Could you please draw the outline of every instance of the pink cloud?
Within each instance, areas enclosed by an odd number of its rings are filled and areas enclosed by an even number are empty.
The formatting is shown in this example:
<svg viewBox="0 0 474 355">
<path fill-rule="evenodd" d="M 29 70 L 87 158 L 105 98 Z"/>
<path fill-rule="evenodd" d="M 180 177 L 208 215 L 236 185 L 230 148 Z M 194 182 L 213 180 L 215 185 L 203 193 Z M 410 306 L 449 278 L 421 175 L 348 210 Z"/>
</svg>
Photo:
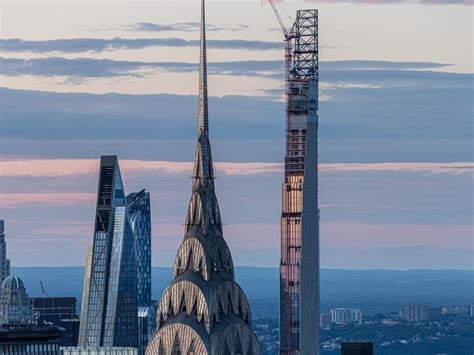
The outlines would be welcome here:
<svg viewBox="0 0 474 355">
<path fill-rule="evenodd" d="M 70 192 L 66 193 L 0 193 L 0 207 L 5 208 L 11 208 L 29 204 L 39 203 L 44 204 L 65 205 L 67 206 L 83 202 L 90 202 L 96 200 L 96 195 L 92 193 L 81 193 Z"/>
<path fill-rule="evenodd" d="M 0 176 L 8 177 L 17 176 L 49 177 L 87 175 L 96 175 L 98 168 L 98 160 L 71 159 L 72 160 L 18 160 L 0 161 Z M 419 172 L 437 174 L 443 173 L 452 174 L 462 174 L 467 173 L 471 174 L 474 170 L 474 162 L 429 163 L 400 163 L 386 162 L 384 163 L 347 163 L 321 164 L 319 169 L 323 172 L 328 171 L 350 172 L 359 171 L 400 171 Z M 129 174 L 148 172 L 165 175 L 189 175 L 192 170 L 192 162 L 121 160 L 120 163 L 122 171 Z M 279 163 L 253 162 L 217 162 L 216 171 L 225 175 L 248 175 L 271 174 L 281 174 L 283 170 L 283 164 Z"/>
</svg>

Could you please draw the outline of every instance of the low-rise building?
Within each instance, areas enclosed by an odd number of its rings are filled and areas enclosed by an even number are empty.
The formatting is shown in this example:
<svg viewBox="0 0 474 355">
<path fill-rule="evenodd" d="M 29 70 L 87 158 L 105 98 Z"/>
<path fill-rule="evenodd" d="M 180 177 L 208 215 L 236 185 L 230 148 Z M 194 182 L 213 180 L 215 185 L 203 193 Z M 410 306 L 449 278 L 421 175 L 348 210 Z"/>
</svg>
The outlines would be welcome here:
<svg viewBox="0 0 474 355">
<path fill-rule="evenodd" d="M 21 355 L 25 354 L 44 355 L 60 355 L 59 341 L 61 334 L 60 330 L 58 327 L 50 325 L 32 325 L 19 325 L 9 326 L 5 325 L 0 328 L 0 354 L 11 355 Z"/>
<path fill-rule="evenodd" d="M 76 311 L 76 307 L 77 299 L 74 297 L 38 297 L 34 298 L 30 298 L 32 305 L 33 313 L 35 321 L 39 323 L 50 323 L 63 329 L 60 341 L 60 346 L 76 346 L 78 341 L 79 325 L 79 320 Z"/>
<path fill-rule="evenodd" d="M 362 323 L 362 312 L 360 309 L 338 308 L 336 309 L 332 309 L 330 310 L 331 314 L 331 321 L 336 324 L 343 325 L 351 323 Z"/>
</svg>

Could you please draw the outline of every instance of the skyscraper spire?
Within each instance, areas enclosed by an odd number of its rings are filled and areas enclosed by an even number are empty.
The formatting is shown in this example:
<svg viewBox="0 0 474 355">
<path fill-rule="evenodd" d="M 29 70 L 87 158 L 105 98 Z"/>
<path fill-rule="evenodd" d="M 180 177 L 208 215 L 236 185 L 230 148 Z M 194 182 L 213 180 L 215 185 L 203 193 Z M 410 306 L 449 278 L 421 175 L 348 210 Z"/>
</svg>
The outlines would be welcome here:
<svg viewBox="0 0 474 355">
<path fill-rule="evenodd" d="M 185 227 L 185 232 L 188 233 L 190 229 L 198 227 L 205 237 L 209 232 L 210 228 L 214 229 L 216 233 L 222 236 L 222 224 L 217 200 L 214 189 L 214 179 L 212 157 L 211 149 L 209 140 L 208 117 L 207 77 L 206 43 L 205 12 L 205 1 L 201 0 L 201 27 L 199 89 L 198 110 L 198 139 L 194 162 L 192 194 L 191 200 L 189 204 Z"/>
<path fill-rule="evenodd" d="M 199 88 L 198 127 L 198 131 L 203 131 L 208 132 L 208 104 L 207 81 L 207 65 L 206 42 L 206 35 L 205 12 L 205 0 L 201 0 L 201 24 L 200 47 L 200 59 L 199 82 Z"/>
<path fill-rule="evenodd" d="M 198 138 L 195 155 L 191 197 L 185 223 L 184 238 L 178 250 L 174 265 L 173 280 L 162 295 L 156 316 L 157 330 L 147 348 L 146 355 L 177 354 L 201 354 L 210 355 L 231 354 L 260 355 L 261 351 L 257 338 L 251 329 L 251 316 L 249 303 L 243 291 L 235 281 L 233 263 L 230 251 L 223 237 L 222 224 L 215 189 L 211 149 L 208 134 L 207 72 L 206 62 L 205 9 L 203 0 L 201 6 L 201 31 L 198 118 Z"/>
</svg>

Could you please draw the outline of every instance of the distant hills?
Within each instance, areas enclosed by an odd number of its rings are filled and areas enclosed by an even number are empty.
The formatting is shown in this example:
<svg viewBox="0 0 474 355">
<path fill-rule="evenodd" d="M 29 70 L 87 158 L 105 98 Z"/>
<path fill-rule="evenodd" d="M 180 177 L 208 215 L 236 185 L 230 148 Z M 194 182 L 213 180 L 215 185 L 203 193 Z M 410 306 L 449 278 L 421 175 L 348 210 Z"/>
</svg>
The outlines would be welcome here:
<svg viewBox="0 0 474 355">
<path fill-rule="evenodd" d="M 447 305 L 467 305 L 474 301 L 474 270 L 410 270 L 406 271 L 388 270 L 360 270 L 322 269 L 321 274 L 321 307 L 323 312 L 334 307 L 358 307 L 369 313 L 384 312 L 391 310 L 398 310 L 401 304 L 409 302 L 425 303 L 432 307 L 439 307 Z M 76 296 L 80 308 L 84 267 L 15 267 L 11 270 L 24 280 L 29 296 L 41 296 L 40 281 L 42 281 L 49 296 Z M 278 268 L 236 267 L 236 277 L 252 304 L 254 317 L 278 317 L 279 283 Z M 152 276 L 153 298 L 158 300 L 172 277 L 172 268 L 154 267 Z"/>
</svg>

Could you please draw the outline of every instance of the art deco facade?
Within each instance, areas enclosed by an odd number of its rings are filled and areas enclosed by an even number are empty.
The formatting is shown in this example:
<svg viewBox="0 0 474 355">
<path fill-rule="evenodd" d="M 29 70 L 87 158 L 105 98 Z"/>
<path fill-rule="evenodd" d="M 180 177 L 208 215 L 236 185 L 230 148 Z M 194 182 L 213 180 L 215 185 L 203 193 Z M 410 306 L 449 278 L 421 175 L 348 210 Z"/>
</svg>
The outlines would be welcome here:
<svg viewBox="0 0 474 355">
<path fill-rule="evenodd" d="M 198 118 L 198 139 L 195 156 L 192 183 L 192 192 L 185 223 L 185 236 L 175 259 L 173 275 L 174 279 L 162 295 L 157 312 L 157 331 L 147 349 L 147 354 L 214 354 L 218 355 L 237 354 L 261 354 L 258 341 L 251 329 L 251 317 L 249 303 L 243 291 L 235 281 L 233 262 L 229 249 L 223 237 L 222 223 L 214 186 L 214 174 L 209 136 L 208 121 L 205 19 L 204 0 L 202 2 L 199 97 Z"/>
<path fill-rule="evenodd" d="M 137 267 L 134 236 L 128 214 L 126 198 L 117 158 L 116 156 L 101 156 L 94 238 L 92 249 L 88 253 L 83 292 L 83 303 L 81 309 L 81 322 L 79 336 L 79 346 L 86 347 L 138 347 L 137 288 Z"/>
</svg>

